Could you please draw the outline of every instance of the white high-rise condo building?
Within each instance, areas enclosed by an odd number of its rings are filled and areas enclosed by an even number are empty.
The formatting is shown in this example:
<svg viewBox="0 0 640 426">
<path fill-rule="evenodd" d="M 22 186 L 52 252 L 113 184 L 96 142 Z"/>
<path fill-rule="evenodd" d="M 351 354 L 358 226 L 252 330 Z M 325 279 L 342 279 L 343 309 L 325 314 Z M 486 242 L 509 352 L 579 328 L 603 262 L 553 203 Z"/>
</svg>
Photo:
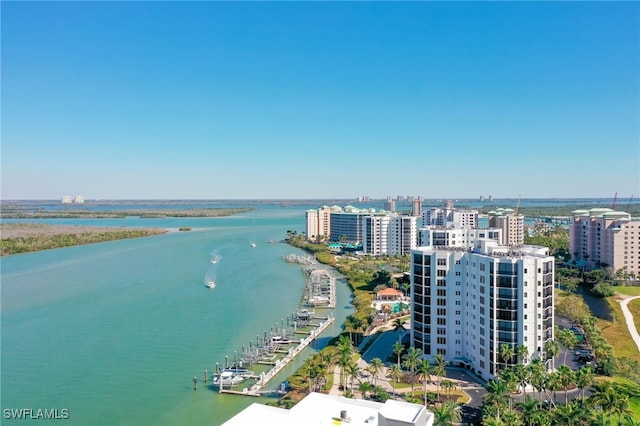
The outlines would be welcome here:
<svg viewBox="0 0 640 426">
<path fill-rule="evenodd" d="M 388 229 L 388 255 L 408 255 L 413 249 L 417 248 L 417 233 L 418 235 L 417 226 L 418 217 L 405 215 L 394 215 L 390 221 Z"/>
<path fill-rule="evenodd" d="M 569 229 L 570 239 L 570 253 L 575 263 L 588 269 L 592 269 L 598 266 L 610 267 L 613 273 L 622 270 L 631 281 L 640 278 L 640 218 L 634 218 L 628 213 L 607 208 L 596 208 L 588 210 L 574 210 Z"/>
<path fill-rule="evenodd" d="M 411 253 L 411 283 L 412 311 L 411 345 L 420 350 L 429 360 L 441 353 L 451 364 L 469 368 L 484 379 L 492 379 L 502 367 L 514 365 L 517 361 L 515 356 L 507 361 L 500 357 L 500 346 L 506 344 L 515 351 L 520 346 L 526 347 L 529 359 L 538 358 L 546 361 L 545 344 L 554 338 L 554 320 L 554 258 L 548 255 L 547 247 L 527 246 L 516 248 L 500 245 L 496 241 L 477 239 L 472 249 L 421 247 Z"/>
<path fill-rule="evenodd" d="M 478 224 L 478 210 L 460 209 L 454 209 L 452 201 L 446 201 L 444 208 L 433 207 L 423 211 L 422 214 L 422 226 L 437 226 L 451 228 L 475 228 Z"/>
</svg>

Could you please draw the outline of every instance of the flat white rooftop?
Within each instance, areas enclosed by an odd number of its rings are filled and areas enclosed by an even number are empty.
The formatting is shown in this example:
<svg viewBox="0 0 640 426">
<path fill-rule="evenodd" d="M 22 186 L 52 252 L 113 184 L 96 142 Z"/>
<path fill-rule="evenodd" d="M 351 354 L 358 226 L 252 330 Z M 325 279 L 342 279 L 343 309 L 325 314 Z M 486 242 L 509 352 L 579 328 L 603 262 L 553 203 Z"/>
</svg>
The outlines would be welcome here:
<svg viewBox="0 0 640 426">
<path fill-rule="evenodd" d="M 433 413 L 427 410 L 422 405 L 399 401 L 390 400 L 384 403 L 354 399 L 317 393 L 312 393 L 289 410 L 254 403 L 223 424 L 223 426 L 241 426 L 263 424 L 276 424 L 284 426 L 290 425 L 365 426 L 403 425 L 428 426 L 433 425 L 434 419 Z"/>
</svg>

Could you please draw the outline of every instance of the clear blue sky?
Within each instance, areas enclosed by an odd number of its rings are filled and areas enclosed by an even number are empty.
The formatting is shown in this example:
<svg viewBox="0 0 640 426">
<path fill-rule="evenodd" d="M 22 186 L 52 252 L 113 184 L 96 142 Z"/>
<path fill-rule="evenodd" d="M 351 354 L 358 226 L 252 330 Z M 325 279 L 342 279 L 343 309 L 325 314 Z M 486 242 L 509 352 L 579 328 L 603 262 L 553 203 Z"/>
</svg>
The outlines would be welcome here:
<svg viewBox="0 0 640 426">
<path fill-rule="evenodd" d="M 1 2 L 2 103 L 2 199 L 57 199 L 66 194 L 88 198 L 351 198 L 364 194 L 378 199 L 390 195 L 422 195 L 428 198 L 475 198 L 481 195 L 507 198 L 566 197 L 640 197 L 640 3 L 634 2 L 19 2 Z"/>
</svg>

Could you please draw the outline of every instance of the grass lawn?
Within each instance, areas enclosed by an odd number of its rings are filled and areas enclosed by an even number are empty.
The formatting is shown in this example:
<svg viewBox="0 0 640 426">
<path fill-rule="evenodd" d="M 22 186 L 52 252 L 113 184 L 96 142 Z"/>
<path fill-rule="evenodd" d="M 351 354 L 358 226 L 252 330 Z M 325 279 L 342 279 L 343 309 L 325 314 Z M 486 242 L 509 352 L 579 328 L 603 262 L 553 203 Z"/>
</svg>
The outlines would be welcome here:
<svg viewBox="0 0 640 426">
<path fill-rule="evenodd" d="M 640 386 L 632 381 L 626 378 L 617 376 L 615 377 L 598 376 L 598 381 L 608 381 L 613 383 L 627 390 L 634 395 L 629 398 L 629 410 L 631 410 L 634 419 L 640 419 Z"/>
<path fill-rule="evenodd" d="M 614 291 L 625 295 L 632 296 L 640 296 L 640 286 L 614 286 L 613 289 Z"/>
<path fill-rule="evenodd" d="M 632 339 L 628 329 L 619 303 L 615 300 L 615 296 L 606 298 L 613 311 L 614 320 L 611 322 L 602 320 L 598 320 L 598 326 L 602 331 L 604 337 L 607 341 L 614 349 L 615 357 L 626 357 L 633 360 L 640 361 L 640 354 L 637 347 Z M 637 317 L 633 317 L 637 324 Z M 631 309 L 635 309 L 635 304 Z"/>
</svg>

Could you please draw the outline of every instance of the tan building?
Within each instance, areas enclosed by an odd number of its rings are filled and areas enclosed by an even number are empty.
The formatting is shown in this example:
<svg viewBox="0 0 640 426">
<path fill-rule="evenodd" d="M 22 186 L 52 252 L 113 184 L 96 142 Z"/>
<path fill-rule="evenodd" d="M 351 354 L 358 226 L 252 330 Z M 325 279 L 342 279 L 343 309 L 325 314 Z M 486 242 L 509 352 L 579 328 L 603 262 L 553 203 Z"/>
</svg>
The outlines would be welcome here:
<svg viewBox="0 0 640 426">
<path fill-rule="evenodd" d="M 522 246 L 524 243 L 524 216 L 519 214 L 511 209 L 506 209 L 500 208 L 488 213 L 489 221 L 489 227 L 502 229 L 502 239 L 501 244 L 509 246 Z"/>
<path fill-rule="evenodd" d="M 612 274 L 626 267 L 626 272 L 632 280 L 640 276 L 640 218 L 634 218 L 628 213 L 607 208 L 595 208 L 587 210 L 574 210 L 569 230 L 570 240 L 570 253 L 578 266 L 582 266 L 589 270 L 599 266 L 610 267 Z"/>
<path fill-rule="evenodd" d="M 330 218 L 331 208 L 327 206 L 324 206 L 316 210 L 307 210 L 306 215 L 306 236 L 309 241 L 317 241 L 330 236 Z"/>
</svg>

